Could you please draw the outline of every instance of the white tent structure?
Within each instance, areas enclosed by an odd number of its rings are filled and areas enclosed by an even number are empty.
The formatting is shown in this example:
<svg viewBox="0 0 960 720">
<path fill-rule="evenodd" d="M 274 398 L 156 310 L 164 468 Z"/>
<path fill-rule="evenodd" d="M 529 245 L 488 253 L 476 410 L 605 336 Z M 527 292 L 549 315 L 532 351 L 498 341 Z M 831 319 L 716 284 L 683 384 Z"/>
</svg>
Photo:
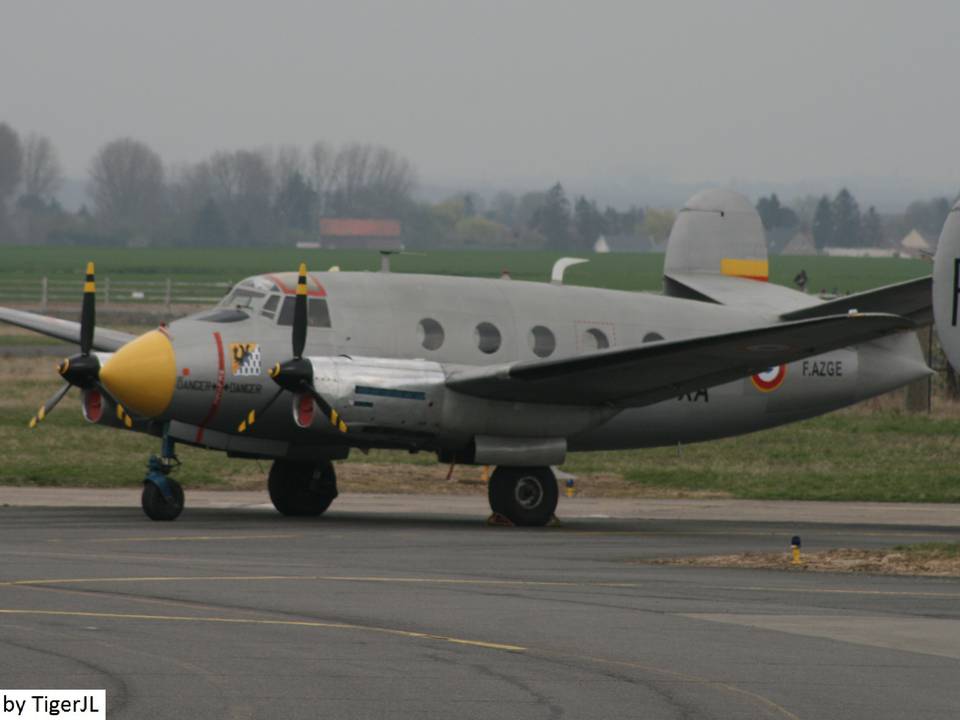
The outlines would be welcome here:
<svg viewBox="0 0 960 720">
<path fill-rule="evenodd" d="M 928 242 L 925 237 L 914 228 L 901 241 L 901 245 L 904 254 L 914 257 L 928 256 L 933 254 L 934 248 L 930 242 Z"/>
</svg>

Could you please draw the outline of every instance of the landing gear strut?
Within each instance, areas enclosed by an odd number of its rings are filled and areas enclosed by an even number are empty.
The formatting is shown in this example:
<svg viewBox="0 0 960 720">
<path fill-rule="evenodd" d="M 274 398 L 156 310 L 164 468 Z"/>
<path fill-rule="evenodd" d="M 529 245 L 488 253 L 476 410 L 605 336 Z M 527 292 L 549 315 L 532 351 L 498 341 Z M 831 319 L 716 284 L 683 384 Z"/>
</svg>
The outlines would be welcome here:
<svg viewBox="0 0 960 720">
<path fill-rule="evenodd" d="M 558 489 L 555 476 L 550 467 L 513 467 L 499 466 L 491 476 L 488 486 L 488 496 L 492 511 L 505 517 L 515 525 L 522 526 L 542 526 L 547 524 L 554 515 L 558 500 Z"/>
<path fill-rule="evenodd" d="M 171 521 L 176 519 L 184 508 L 184 492 L 179 483 L 170 477 L 170 473 L 180 464 L 174 452 L 174 441 L 164 432 L 160 456 L 152 455 L 148 462 L 141 499 L 143 511 L 153 521 Z"/>
<path fill-rule="evenodd" d="M 316 462 L 301 462 L 279 459 L 274 461 L 268 477 L 268 488 L 271 501 L 280 513 L 287 516 L 316 516 L 324 513 L 337 496 L 336 477 L 333 464 L 327 460 Z"/>
</svg>

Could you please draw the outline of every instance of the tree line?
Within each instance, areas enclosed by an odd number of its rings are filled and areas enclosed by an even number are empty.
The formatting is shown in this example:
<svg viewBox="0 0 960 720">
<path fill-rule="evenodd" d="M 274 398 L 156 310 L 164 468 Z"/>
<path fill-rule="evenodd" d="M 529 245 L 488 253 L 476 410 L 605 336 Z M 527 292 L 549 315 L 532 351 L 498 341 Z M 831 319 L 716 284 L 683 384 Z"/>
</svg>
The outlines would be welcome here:
<svg viewBox="0 0 960 720">
<path fill-rule="evenodd" d="M 755 206 L 767 231 L 785 230 L 807 233 L 811 236 L 817 249 L 821 250 L 826 247 L 893 247 L 912 230 L 916 230 L 929 240 L 936 242 L 953 202 L 945 196 L 911 202 L 903 213 L 880 214 L 873 205 L 862 213 L 859 203 L 849 189 L 843 188 L 834 195 L 808 196 L 796 200 L 791 206 L 783 205 L 775 193 L 759 199 Z"/>
<path fill-rule="evenodd" d="M 517 194 L 500 192 L 489 201 L 470 191 L 433 203 L 416 201 L 417 174 L 411 162 L 391 149 L 377 145 L 354 143 L 335 148 L 320 140 L 306 149 L 290 146 L 217 152 L 197 162 L 169 167 L 147 143 L 131 138 L 118 138 L 100 147 L 90 161 L 86 191 L 89 203 L 76 212 L 67 212 L 56 199 L 65 177 L 52 140 L 35 134 L 22 137 L 6 123 L 0 123 L 0 242 L 189 246 L 207 247 L 228 246 L 285 245 L 317 239 L 319 218 L 328 217 L 388 218 L 401 220 L 407 245 L 417 247 L 516 248 L 589 251 L 600 235 L 644 237 L 663 243 L 674 219 L 671 212 L 632 207 L 624 212 L 581 196 L 571 202 L 560 182 L 544 190 Z"/>
<path fill-rule="evenodd" d="M 333 147 L 321 140 L 306 148 L 289 146 L 216 152 L 198 161 L 170 167 L 147 143 L 131 138 L 117 138 L 100 147 L 90 161 L 86 189 L 89 203 L 76 212 L 67 212 L 56 199 L 65 177 L 52 140 L 34 133 L 23 135 L 0 121 L 0 243 L 195 246 L 200 247 L 284 245 L 317 240 L 321 217 L 387 218 L 401 220 L 407 247 L 438 248 L 545 249 L 568 252 L 590 252 L 600 236 L 639 248 L 662 249 L 676 216 L 672 211 L 634 205 L 623 211 L 580 195 L 571 198 L 559 181 L 547 189 L 521 193 L 499 192 L 489 199 L 472 192 L 459 193 L 438 202 L 426 202 L 416 199 L 417 173 L 410 160 L 384 146 L 356 143 Z M 911 203 L 902 215 L 882 215 L 872 206 L 863 214 L 853 194 L 844 187 L 834 196 L 807 196 L 785 206 L 775 194 L 759 198 L 756 206 L 767 231 L 809 232 L 817 246 L 890 246 L 913 228 L 935 239 L 952 204 L 946 197 Z"/>
</svg>

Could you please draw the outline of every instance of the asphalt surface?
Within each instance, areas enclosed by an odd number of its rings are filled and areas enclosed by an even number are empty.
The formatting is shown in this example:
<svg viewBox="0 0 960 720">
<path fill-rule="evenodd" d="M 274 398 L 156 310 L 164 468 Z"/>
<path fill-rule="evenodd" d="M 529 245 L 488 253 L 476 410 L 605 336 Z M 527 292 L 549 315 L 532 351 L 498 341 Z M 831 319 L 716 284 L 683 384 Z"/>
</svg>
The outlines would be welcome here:
<svg viewBox="0 0 960 720">
<path fill-rule="evenodd" d="M 960 580 L 650 566 L 641 561 L 665 556 L 787 549 L 791 535 L 801 533 L 806 547 L 879 547 L 908 542 L 960 539 L 959 524 L 873 524 L 745 519 L 579 517 L 570 510 L 559 527 L 528 529 L 487 527 L 477 515 L 433 511 L 430 498 L 404 500 L 397 510 L 358 508 L 342 497 L 326 517 L 313 520 L 284 519 L 263 506 L 191 506 L 175 524 L 150 523 L 136 507 L 0 507 L 0 685 L 5 688 L 106 688 L 110 718 L 871 718 L 955 718 L 960 716 Z"/>
</svg>

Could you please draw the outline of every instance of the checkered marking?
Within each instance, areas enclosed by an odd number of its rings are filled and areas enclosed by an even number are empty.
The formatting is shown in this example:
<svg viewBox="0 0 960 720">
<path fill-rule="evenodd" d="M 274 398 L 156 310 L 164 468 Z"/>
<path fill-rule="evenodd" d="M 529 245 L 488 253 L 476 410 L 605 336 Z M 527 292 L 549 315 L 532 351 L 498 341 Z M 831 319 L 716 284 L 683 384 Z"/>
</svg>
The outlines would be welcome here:
<svg viewBox="0 0 960 720">
<path fill-rule="evenodd" d="M 245 377 L 252 377 L 259 376 L 262 370 L 261 363 L 261 351 L 258 343 L 230 343 L 232 373 L 234 376 Z"/>
</svg>

